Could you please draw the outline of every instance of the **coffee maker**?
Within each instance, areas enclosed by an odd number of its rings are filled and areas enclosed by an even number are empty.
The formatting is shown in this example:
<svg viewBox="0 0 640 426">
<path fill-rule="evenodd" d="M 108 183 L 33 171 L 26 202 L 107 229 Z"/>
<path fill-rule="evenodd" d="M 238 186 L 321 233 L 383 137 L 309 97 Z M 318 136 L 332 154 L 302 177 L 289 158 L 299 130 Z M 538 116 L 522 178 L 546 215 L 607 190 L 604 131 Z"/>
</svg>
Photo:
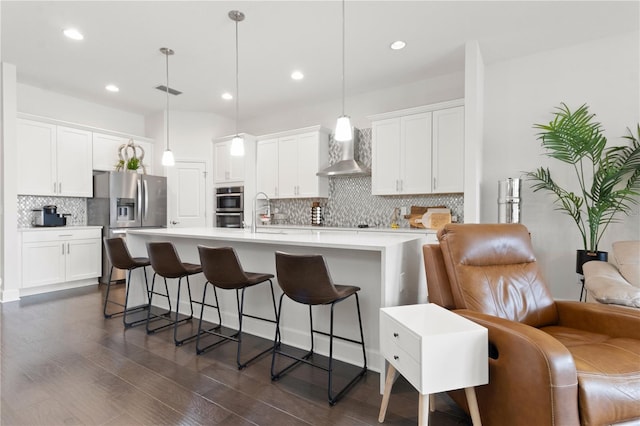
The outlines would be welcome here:
<svg viewBox="0 0 640 426">
<path fill-rule="evenodd" d="M 57 213 L 57 206 L 53 205 L 47 205 L 40 209 L 36 209 L 32 210 L 33 214 L 32 222 L 33 226 L 40 227 L 51 227 L 66 226 L 66 215 Z"/>
</svg>

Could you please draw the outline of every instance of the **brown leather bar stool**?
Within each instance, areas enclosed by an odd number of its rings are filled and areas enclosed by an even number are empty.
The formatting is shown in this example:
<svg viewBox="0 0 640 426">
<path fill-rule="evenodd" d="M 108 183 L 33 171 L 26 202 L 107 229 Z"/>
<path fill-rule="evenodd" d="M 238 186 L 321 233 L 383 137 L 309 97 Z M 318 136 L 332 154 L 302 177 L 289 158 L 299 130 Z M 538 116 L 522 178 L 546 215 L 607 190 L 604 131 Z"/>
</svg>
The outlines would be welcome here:
<svg viewBox="0 0 640 426">
<path fill-rule="evenodd" d="M 323 257 L 319 255 L 299 255 L 276 252 L 276 267 L 278 283 L 284 292 L 279 301 L 275 341 L 271 369 L 271 377 L 274 381 L 279 379 L 288 371 L 300 363 L 305 363 L 324 370 L 328 372 L 328 398 L 330 406 L 336 404 L 367 371 L 367 365 L 362 324 L 358 294 L 360 287 L 345 285 L 338 285 L 333 283 Z M 282 303 L 284 295 L 296 302 L 309 305 L 309 313 L 311 337 L 311 349 L 303 357 L 297 357 L 282 351 L 280 345 L 280 331 L 279 327 L 282 316 Z M 334 394 L 332 389 L 333 367 L 333 338 L 361 345 L 363 356 L 363 366 L 357 374 L 340 390 Z M 360 333 L 360 341 L 344 337 L 334 335 L 334 308 L 336 304 L 348 298 L 355 295 Z M 321 334 L 329 337 L 329 364 L 328 368 L 309 361 L 314 353 L 313 333 Z M 331 309 L 329 333 L 313 329 L 312 305 L 330 305 Z M 296 360 L 278 372 L 274 371 L 277 354 Z"/>
<path fill-rule="evenodd" d="M 145 257 L 132 257 L 123 238 L 117 237 L 113 238 L 103 238 L 106 253 L 111 265 L 108 278 L 107 287 L 103 310 L 104 317 L 107 318 L 122 314 L 124 327 L 129 327 L 146 322 L 146 318 L 130 322 L 127 321 L 127 314 L 144 310 L 149 308 L 149 291 L 146 267 L 150 265 L 149 259 Z M 128 308 L 127 309 L 130 286 L 131 276 L 132 271 L 138 268 L 143 268 L 147 299 L 147 304 Z M 112 277 L 114 267 L 119 269 L 128 271 L 128 279 L 126 284 L 125 302 L 123 304 L 109 299 L 110 289 L 113 282 Z M 123 307 L 122 311 L 111 313 L 107 313 L 107 308 L 108 304 L 114 304 Z"/>
<path fill-rule="evenodd" d="M 198 337 L 196 343 L 196 353 L 200 354 L 222 343 L 229 341 L 237 341 L 237 349 L 236 358 L 238 369 L 243 369 L 251 362 L 272 350 L 273 346 L 270 344 L 268 348 L 255 355 L 242 363 L 240 359 L 241 354 L 243 318 L 247 317 L 276 324 L 277 315 L 272 278 L 274 278 L 274 274 L 245 272 L 242 267 L 235 251 L 232 247 L 224 247 L 216 248 L 199 245 L 198 249 L 203 272 L 207 281 L 203 292 L 202 307 L 198 329 Z M 264 282 L 269 282 L 271 293 L 274 315 L 274 320 L 244 313 L 245 289 Z M 239 325 L 237 333 L 229 335 L 218 332 L 222 326 L 222 322 L 217 293 L 217 288 L 229 290 L 235 290 Z M 207 330 L 202 329 L 203 315 L 205 306 L 215 307 L 218 314 L 218 324 Z M 209 334 L 222 338 L 200 349 L 200 337 L 204 334 Z M 205 304 L 208 284 L 212 284 L 215 298 L 215 305 Z"/>
<path fill-rule="evenodd" d="M 173 326 L 174 330 L 173 334 L 175 345 L 179 346 L 187 341 L 197 337 L 197 334 L 181 339 L 177 338 L 178 324 L 190 321 L 193 317 L 193 303 L 201 303 L 192 299 L 190 287 L 189 276 L 202 272 L 201 265 L 182 262 L 174 246 L 171 242 L 149 242 L 146 244 L 152 268 L 154 272 L 150 294 L 150 307 L 148 311 L 146 330 L 148 334 L 152 334 L 160 330 Z M 182 278 L 186 278 L 188 292 L 190 304 L 190 316 L 183 318 L 179 318 L 179 313 Z M 168 301 L 169 311 L 160 315 L 152 314 L 152 300 L 154 295 L 165 297 Z M 167 284 L 167 278 L 178 280 L 176 306 L 174 314 L 172 314 L 172 307 Z M 155 291 L 155 279 L 156 275 L 163 277 L 165 288 L 165 293 L 159 293 Z M 168 323 L 151 329 L 149 326 L 152 319 L 160 319 L 168 321 Z"/>
</svg>

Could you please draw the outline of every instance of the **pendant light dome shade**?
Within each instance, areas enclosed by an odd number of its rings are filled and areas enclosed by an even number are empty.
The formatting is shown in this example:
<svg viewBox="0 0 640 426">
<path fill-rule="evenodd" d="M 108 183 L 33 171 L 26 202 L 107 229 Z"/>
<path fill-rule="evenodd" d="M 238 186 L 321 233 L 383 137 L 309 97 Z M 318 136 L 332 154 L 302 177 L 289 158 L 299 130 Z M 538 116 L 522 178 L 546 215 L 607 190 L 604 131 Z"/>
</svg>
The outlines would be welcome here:
<svg viewBox="0 0 640 426">
<path fill-rule="evenodd" d="M 230 149 L 230 155 L 235 156 L 244 156 L 245 152 L 244 145 L 244 138 L 238 135 L 237 135 L 232 139 Z"/>
<path fill-rule="evenodd" d="M 166 58 L 166 83 L 165 87 L 166 91 L 166 149 L 163 154 L 162 159 L 162 166 L 175 166 L 175 159 L 173 153 L 170 148 L 169 133 L 169 56 L 174 54 L 174 50 L 164 47 L 160 48 L 160 52 L 164 54 Z"/>
<path fill-rule="evenodd" d="M 334 135 L 334 140 L 340 142 L 344 142 L 349 141 L 353 139 L 353 131 L 350 118 L 349 116 L 344 115 L 339 117 L 337 121 L 335 130 Z"/>
<path fill-rule="evenodd" d="M 235 41 L 236 63 L 236 94 L 235 98 L 236 102 L 235 120 L 236 134 L 232 140 L 230 150 L 230 155 L 235 156 L 244 156 L 245 152 L 244 145 L 244 139 L 239 135 L 238 130 L 239 104 L 239 68 L 238 30 L 238 23 L 244 20 L 245 16 L 241 11 L 233 10 L 228 13 L 229 18 L 235 22 Z"/>
<path fill-rule="evenodd" d="M 175 164 L 175 159 L 173 153 L 170 149 L 168 149 L 164 151 L 162 158 L 162 165 L 165 166 L 174 166 Z"/>
</svg>

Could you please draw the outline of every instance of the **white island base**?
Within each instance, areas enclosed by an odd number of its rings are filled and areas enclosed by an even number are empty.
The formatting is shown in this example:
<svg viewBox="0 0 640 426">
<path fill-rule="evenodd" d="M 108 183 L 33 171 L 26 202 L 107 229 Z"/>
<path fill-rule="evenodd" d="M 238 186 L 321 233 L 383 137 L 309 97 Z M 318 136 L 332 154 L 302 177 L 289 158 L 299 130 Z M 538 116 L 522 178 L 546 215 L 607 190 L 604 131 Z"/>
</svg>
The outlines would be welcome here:
<svg viewBox="0 0 640 426">
<path fill-rule="evenodd" d="M 360 286 L 360 299 L 367 357 L 369 369 L 381 373 L 380 390 L 384 388 L 384 359 L 381 355 L 379 336 L 379 308 L 384 307 L 426 302 L 426 284 L 421 247 L 427 242 L 425 235 L 363 234 L 314 231 L 300 231 L 269 233 L 264 231 L 253 234 L 248 231 L 219 228 L 176 228 L 128 231 L 127 243 L 132 256 L 147 256 L 145 243 L 153 241 L 169 241 L 174 244 L 183 262 L 200 263 L 197 246 L 202 245 L 215 247 L 228 246 L 234 247 L 245 271 L 275 274 L 275 251 L 301 254 L 320 254 L 324 256 L 333 280 L 337 284 Z M 283 343 L 305 349 L 309 348 L 308 308 L 285 298 L 283 304 L 287 303 L 281 325 Z M 336 334 L 355 339 L 359 337 L 355 300 L 351 298 L 335 306 Z M 269 318 L 274 316 L 268 284 L 249 288 L 245 294 L 245 312 Z M 235 295 L 233 291 L 218 291 L 224 326 L 234 328 L 238 326 Z M 334 358 L 356 365 L 362 365 L 361 349 L 357 346 L 337 340 L 335 344 Z M 272 340 L 275 333 L 273 325 L 247 318 L 243 324 L 243 331 Z M 132 275 L 129 304 L 135 306 L 144 303 L 143 276 L 140 270 Z M 314 325 L 319 329 L 328 331 L 329 319 L 329 306 L 314 307 Z M 192 295 L 195 300 L 201 300 L 205 278 L 201 273 L 190 277 Z M 315 343 L 315 352 L 328 356 L 328 338 L 318 334 Z M 185 285 L 182 289 L 180 313 L 189 313 L 188 299 Z M 205 309 L 204 320 L 216 323 L 217 318 L 213 309 Z M 168 280 L 171 296 L 175 298 L 176 284 Z M 277 300 L 281 293 L 276 278 L 274 285 Z M 196 305 L 194 314 L 199 317 L 199 305 Z M 150 281 L 153 274 L 149 271 Z M 156 277 L 156 285 L 160 283 Z"/>
</svg>

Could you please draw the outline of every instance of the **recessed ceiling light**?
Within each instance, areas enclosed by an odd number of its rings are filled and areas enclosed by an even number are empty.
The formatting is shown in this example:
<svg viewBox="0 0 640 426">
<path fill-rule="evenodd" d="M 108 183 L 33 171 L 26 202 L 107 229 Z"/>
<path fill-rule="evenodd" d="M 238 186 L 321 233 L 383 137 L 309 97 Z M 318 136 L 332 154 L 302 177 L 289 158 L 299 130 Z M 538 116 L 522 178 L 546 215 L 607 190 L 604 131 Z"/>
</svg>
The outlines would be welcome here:
<svg viewBox="0 0 640 426">
<path fill-rule="evenodd" d="M 68 28 L 63 31 L 64 35 L 69 38 L 75 40 L 83 40 L 84 37 L 82 33 L 80 33 L 77 29 L 73 28 Z"/>
<path fill-rule="evenodd" d="M 406 45 L 406 42 L 399 40 L 397 41 L 393 41 L 395 42 L 391 43 L 390 48 L 393 50 L 399 50 L 403 49 Z"/>
<path fill-rule="evenodd" d="M 304 74 L 300 71 L 299 71 L 295 70 L 297 71 L 292 72 L 291 77 L 292 79 L 296 80 L 300 80 L 304 78 Z"/>
<path fill-rule="evenodd" d="M 113 84 L 109 84 L 104 88 L 108 91 L 113 92 L 119 92 L 119 88 L 115 85 Z"/>
<path fill-rule="evenodd" d="M 226 92 L 221 95 L 222 99 L 227 100 L 229 100 L 233 99 L 233 95 L 231 94 L 232 93 Z"/>
</svg>

